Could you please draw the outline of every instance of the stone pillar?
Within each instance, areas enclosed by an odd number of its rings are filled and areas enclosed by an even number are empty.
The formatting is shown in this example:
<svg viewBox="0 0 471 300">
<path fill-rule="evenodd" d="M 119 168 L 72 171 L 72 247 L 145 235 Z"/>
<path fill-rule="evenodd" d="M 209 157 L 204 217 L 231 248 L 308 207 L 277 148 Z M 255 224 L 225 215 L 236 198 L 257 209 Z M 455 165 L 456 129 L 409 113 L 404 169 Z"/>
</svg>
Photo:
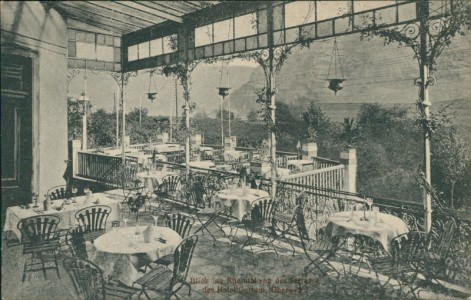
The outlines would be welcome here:
<svg viewBox="0 0 471 300">
<path fill-rule="evenodd" d="M 194 150 L 200 147 L 202 143 L 202 135 L 200 134 L 195 134 L 191 136 L 191 143 L 193 150 Z"/>
<path fill-rule="evenodd" d="M 305 160 L 312 160 L 313 158 L 317 156 L 317 154 L 318 148 L 316 143 L 315 142 L 311 142 L 302 145 L 302 159 Z"/>
<path fill-rule="evenodd" d="M 236 144 L 236 136 L 227 136 L 229 137 L 224 137 L 224 149 L 227 150 L 235 150 Z"/>
<path fill-rule="evenodd" d="M 343 178 L 343 190 L 352 193 L 356 193 L 356 186 L 357 166 L 357 162 L 356 149 L 348 149 L 340 152 L 340 162 L 345 165 L 345 168 Z"/>
</svg>

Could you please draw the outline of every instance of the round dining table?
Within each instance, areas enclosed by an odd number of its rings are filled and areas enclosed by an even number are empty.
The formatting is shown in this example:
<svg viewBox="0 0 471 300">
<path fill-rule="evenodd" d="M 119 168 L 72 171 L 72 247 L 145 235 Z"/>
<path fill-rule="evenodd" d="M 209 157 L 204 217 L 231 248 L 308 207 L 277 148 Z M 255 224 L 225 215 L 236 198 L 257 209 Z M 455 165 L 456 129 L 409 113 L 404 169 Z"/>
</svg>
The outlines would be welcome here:
<svg viewBox="0 0 471 300">
<path fill-rule="evenodd" d="M 345 211 L 332 214 L 327 218 L 326 234 L 331 237 L 341 234 L 347 233 L 364 235 L 370 237 L 374 240 L 379 242 L 387 252 L 391 253 L 391 240 L 399 235 L 409 232 L 409 229 L 403 220 L 393 215 L 377 212 L 376 218 L 373 212 L 366 211 L 366 220 L 363 219 L 364 215 L 364 211 Z"/>
<path fill-rule="evenodd" d="M 105 276 L 109 276 L 114 279 L 130 285 L 137 279 L 144 274 L 137 270 L 160 258 L 167 255 L 173 254 L 176 248 L 182 240 L 178 233 L 170 228 L 166 227 L 156 227 L 151 238 L 149 243 L 145 243 L 143 233 L 147 226 L 138 226 L 140 234 L 136 234 L 136 225 L 128 227 L 110 231 L 94 240 L 93 248 L 90 256 L 90 260 L 99 266 L 103 271 Z"/>
<path fill-rule="evenodd" d="M 162 183 L 163 178 L 168 175 L 176 175 L 176 173 L 167 171 L 165 170 L 155 170 L 147 172 L 147 171 L 137 173 L 136 175 L 137 179 L 138 179 L 143 182 L 145 187 L 150 191 L 153 191 L 157 189 Z"/>
<path fill-rule="evenodd" d="M 225 205 L 232 208 L 232 215 L 241 221 L 246 214 L 251 211 L 252 205 L 255 201 L 265 198 L 269 197 L 268 191 L 246 188 L 237 188 L 235 189 L 228 189 L 222 190 L 217 193 L 217 198 L 224 202 Z"/>
</svg>

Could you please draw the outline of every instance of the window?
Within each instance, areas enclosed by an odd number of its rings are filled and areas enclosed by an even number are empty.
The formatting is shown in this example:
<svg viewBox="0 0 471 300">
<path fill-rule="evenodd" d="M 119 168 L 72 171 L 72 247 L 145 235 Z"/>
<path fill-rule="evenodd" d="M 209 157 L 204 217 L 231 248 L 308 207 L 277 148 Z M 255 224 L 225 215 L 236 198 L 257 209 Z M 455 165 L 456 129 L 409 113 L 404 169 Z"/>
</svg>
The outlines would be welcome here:
<svg viewBox="0 0 471 300">
<path fill-rule="evenodd" d="M 234 18 L 235 26 L 235 39 L 239 38 L 253 35 L 257 34 L 257 20 L 256 13 L 252 13 L 244 15 Z"/>
<path fill-rule="evenodd" d="M 158 38 L 150 41 L 150 56 L 157 56 L 163 54 L 162 38 Z"/>
<path fill-rule="evenodd" d="M 349 1 L 318 1 L 317 4 L 317 19 L 318 21 L 339 17 L 346 14 L 351 13 L 351 2 Z"/>
<path fill-rule="evenodd" d="M 149 56 L 149 51 L 150 53 L 149 46 L 149 42 L 146 42 L 138 44 L 138 59 L 142 59 L 150 57 Z"/>
<path fill-rule="evenodd" d="M 173 35 L 171 36 L 167 36 L 163 38 L 163 52 L 164 54 L 171 53 L 175 52 L 177 47 L 177 35 Z"/>
<path fill-rule="evenodd" d="M 99 60 L 104 61 L 111 62 L 113 61 L 114 53 L 114 48 L 112 47 L 107 46 L 97 45 L 96 50 L 96 59 Z"/>
<path fill-rule="evenodd" d="M 77 42 L 76 45 L 77 47 L 76 52 L 77 58 L 79 58 L 89 60 L 96 60 L 96 57 L 95 44 L 81 42 Z"/>
<path fill-rule="evenodd" d="M 367 10 L 378 8 L 390 5 L 396 4 L 396 1 L 354 1 L 354 11 L 357 12 L 361 12 Z"/>
<path fill-rule="evenodd" d="M 213 43 L 213 26 L 214 25 L 211 24 L 195 28 L 195 45 L 196 47 Z"/>
<path fill-rule="evenodd" d="M 138 45 L 135 45 L 128 47 L 128 61 L 134 61 L 138 59 Z"/>
<path fill-rule="evenodd" d="M 224 21 L 218 22 L 213 24 L 214 32 L 214 43 L 220 42 L 223 41 L 232 40 L 234 35 L 233 30 L 233 19 L 229 19 Z"/>
<path fill-rule="evenodd" d="M 292 2 L 285 5 L 285 27 L 287 28 L 301 25 L 314 22 L 315 20 L 315 6 L 313 1 L 303 1 L 299 2 Z"/>
</svg>

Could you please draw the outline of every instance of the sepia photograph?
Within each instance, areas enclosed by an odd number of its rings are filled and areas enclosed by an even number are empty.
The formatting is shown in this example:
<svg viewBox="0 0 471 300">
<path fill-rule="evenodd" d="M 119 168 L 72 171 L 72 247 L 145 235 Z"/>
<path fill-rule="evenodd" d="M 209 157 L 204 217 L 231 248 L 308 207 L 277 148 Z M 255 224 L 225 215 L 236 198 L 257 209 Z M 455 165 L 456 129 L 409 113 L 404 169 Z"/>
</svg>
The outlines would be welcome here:
<svg viewBox="0 0 471 300">
<path fill-rule="evenodd" d="M 193 299 L 197 300 L 368 299 L 471 299 L 471 3 L 467 0 L 193 1 L 67 1 L 0 1 L 1 39 L 1 219 L 2 223 L 1 296 L 3 300 Z"/>
</svg>

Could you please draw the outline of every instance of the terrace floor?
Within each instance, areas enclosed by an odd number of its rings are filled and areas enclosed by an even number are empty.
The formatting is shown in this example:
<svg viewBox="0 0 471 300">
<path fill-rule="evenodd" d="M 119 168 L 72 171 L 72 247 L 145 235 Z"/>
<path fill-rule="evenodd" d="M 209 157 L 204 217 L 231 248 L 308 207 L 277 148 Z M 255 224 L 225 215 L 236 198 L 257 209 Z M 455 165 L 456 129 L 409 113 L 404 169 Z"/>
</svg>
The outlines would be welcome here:
<svg viewBox="0 0 471 300">
<path fill-rule="evenodd" d="M 277 243 L 278 257 L 272 250 L 255 254 L 245 248 L 241 250 L 245 235 L 244 230 L 239 230 L 238 242 L 231 246 L 229 240 L 221 233 L 217 235 L 218 239 L 215 244 L 208 234 L 201 235 L 194 254 L 189 274 L 187 280 L 191 281 L 192 293 L 188 296 L 188 289 L 184 287 L 178 294 L 183 299 L 310 299 L 314 298 L 325 299 L 372 299 L 399 298 L 399 290 L 393 287 L 385 294 L 378 287 L 374 273 L 364 272 L 363 276 L 345 277 L 337 281 L 336 291 L 320 273 L 312 273 L 306 276 L 303 273 L 304 266 L 308 263 L 301 248 L 297 248 L 294 257 L 288 244 Z M 24 259 L 21 246 L 6 247 L 2 242 L 2 299 L 9 300 L 32 299 L 79 299 L 66 272 L 60 263 L 60 275 L 58 279 L 54 271 L 48 271 L 48 280 L 45 280 L 41 272 L 34 273 L 23 284 L 21 281 Z M 433 299 L 445 299 L 445 295 L 436 294 L 428 290 L 424 290 L 418 294 L 420 298 Z M 152 218 L 144 215 L 139 224 L 146 222 L 152 224 Z M 192 231 L 196 231 L 199 226 L 196 221 Z M 345 267 L 338 262 L 333 265 L 339 268 Z M 64 257 L 69 253 L 61 253 L 60 261 Z M 158 295 L 150 293 L 156 299 L 162 299 Z"/>
</svg>

